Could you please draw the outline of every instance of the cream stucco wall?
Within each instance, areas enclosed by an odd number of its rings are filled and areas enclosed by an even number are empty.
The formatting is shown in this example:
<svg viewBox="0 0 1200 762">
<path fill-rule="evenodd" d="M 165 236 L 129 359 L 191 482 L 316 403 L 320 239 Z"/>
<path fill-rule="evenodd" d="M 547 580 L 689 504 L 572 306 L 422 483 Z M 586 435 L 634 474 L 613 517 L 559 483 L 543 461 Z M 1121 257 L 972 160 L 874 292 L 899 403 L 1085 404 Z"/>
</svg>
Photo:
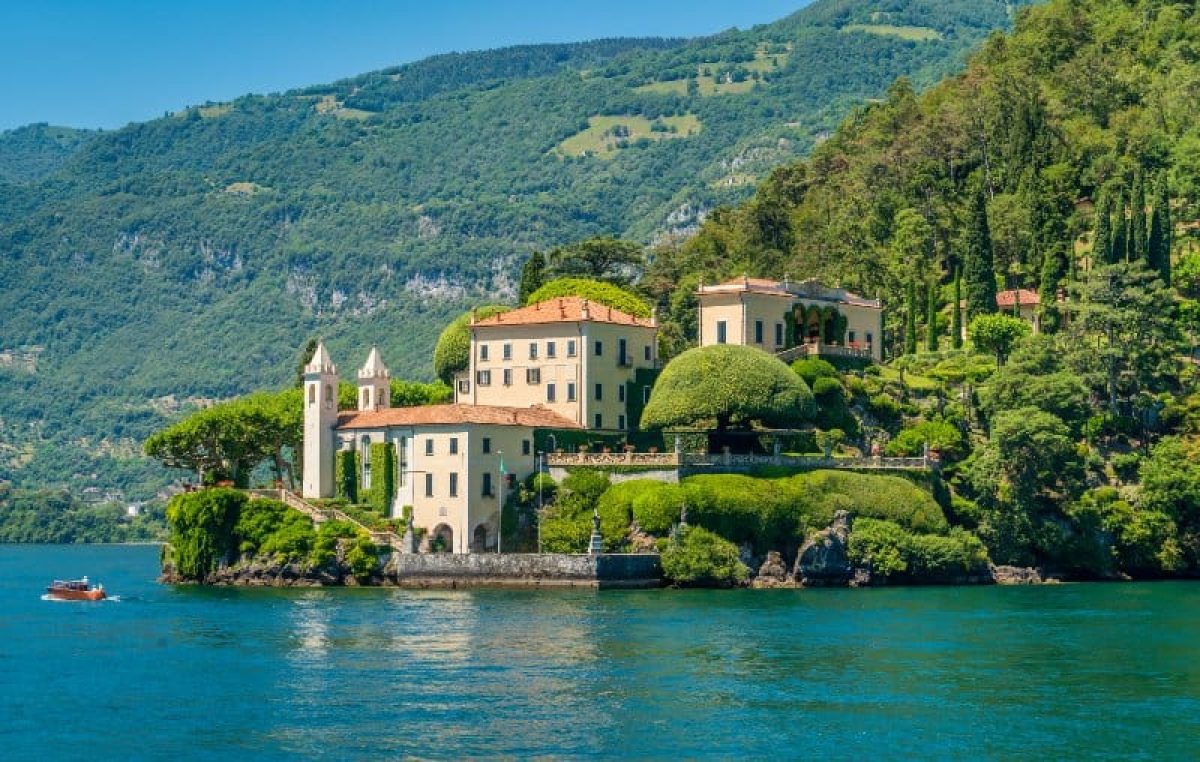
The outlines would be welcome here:
<svg viewBox="0 0 1200 762">
<path fill-rule="evenodd" d="M 807 307 L 834 307 L 847 319 L 846 344 L 856 343 L 863 349 L 869 342 L 873 358 L 878 361 L 882 359 L 882 309 L 792 295 L 788 296 L 756 293 L 749 291 L 731 291 L 699 295 L 699 345 L 707 346 L 719 343 L 719 323 L 725 322 L 726 343 L 754 346 L 771 353 L 779 352 L 788 345 L 786 314 L 798 303 Z M 759 320 L 762 324 L 762 341 L 758 343 L 756 325 Z M 777 332 L 783 335 L 783 342 L 777 342 Z"/>
<path fill-rule="evenodd" d="M 339 448 L 363 450 L 364 437 L 368 443 L 392 442 L 397 456 L 396 491 L 389 515 L 399 518 L 405 505 L 413 506 L 414 525 L 435 533 L 442 524 L 452 532 L 452 553 L 469 553 L 476 528 L 485 524 L 488 548 L 495 548 L 500 488 L 499 463 L 502 452 L 506 470 L 518 483 L 534 472 L 536 465 L 533 431 L 531 427 L 470 424 L 441 424 L 339 432 Z M 483 495 L 485 474 L 491 474 L 491 496 Z M 457 476 L 456 495 L 450 493 L 451 473 Z M 431 491 L 427 492 L 426 475 L 431 477 Z M 484 439 L 489 440 L 489 452 L 484 452 Z"/>
<path fill-rule="evenodd" d="M 622 325 L 593 321 L 512 326 L 476 326 L 472 328 L 471 361 L 466 394 L 456 387 L 456 401 L 469 404 L 520 407 L 540 405 L 588 428 L 627 429 L 637 426 L 628 414 L 629 400 L 622 399 L 626 383 L 633 380 L 637 368 L 654 368 L 657 362 L 656 328 Z M 626 341 L 626 364 L 619 364 L 620 340 Z M 489 383 L 480 384 L 480 371 L 490 372 Z M 505 370 L 511 371 L 511 384 L 505 385 Z M 549 400 L 549 387 L 554 384 L 554 400 Z M 536 347 L 536 357 L 531 356 L 531 345 Z M 505 346 L 510 347 L 510 356 L 505 358 Z M 535 380 L 530 380 L 529 371 L 536 372 Z M 548 353 L 552 342 L 554 346 L 553 357 Z M 573 342 L 574 354 L 567 351 Z M 597 383 L 601 393 L 597 399 Z"/>
</svg>

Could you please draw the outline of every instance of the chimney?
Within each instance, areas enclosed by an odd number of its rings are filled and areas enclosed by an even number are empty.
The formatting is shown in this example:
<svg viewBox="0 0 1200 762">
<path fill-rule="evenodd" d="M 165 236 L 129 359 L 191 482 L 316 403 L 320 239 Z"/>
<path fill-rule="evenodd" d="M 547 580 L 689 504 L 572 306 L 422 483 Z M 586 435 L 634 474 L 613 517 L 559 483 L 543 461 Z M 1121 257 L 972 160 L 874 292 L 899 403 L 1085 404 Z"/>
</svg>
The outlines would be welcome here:
<svg viewBox="0 0 1200 762">
<path fill-rule="evenodd" d="M 651 326 L 656 327 L 658 323 L 657 318 L 657 314 L 658 310 L 657 305 L 653 305 L 651 312 L 650 321 Z"/>
<path fill-rule="evenodd" d="M 589 301 L 583 298 L 581 306 L 581 319 L 587 321 L 585 320 L 590 320 L 590 316 Z"/>
<path fill-rule="evenodd" d="M 749 288 L 749 285 L 748 274 L 744 272 L 743 275 L 743 284 L 744 288 Z"/>
<path fill-rule="evenodd" d="M 473 325 L 477 322 L 477 311 L 475 307 L 472 307 L 471 310 L 470 324 Z"/>
</svg>

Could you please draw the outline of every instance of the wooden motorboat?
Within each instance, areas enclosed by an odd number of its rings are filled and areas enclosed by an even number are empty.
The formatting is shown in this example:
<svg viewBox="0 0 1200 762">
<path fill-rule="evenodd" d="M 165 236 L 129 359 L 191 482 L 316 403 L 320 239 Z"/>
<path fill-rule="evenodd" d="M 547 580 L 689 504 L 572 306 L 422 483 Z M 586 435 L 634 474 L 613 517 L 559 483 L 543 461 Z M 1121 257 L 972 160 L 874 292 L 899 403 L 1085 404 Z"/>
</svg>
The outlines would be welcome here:
<svg viewBox="0 0 1200 762">
<path fill-rule="evenodd" d="M 51 598 L 59 600 L 98 601 L 106 598 L 106 594 L 102 585 L 91 586 L 86 576 L 81 579 L 75 580 L 54 580 L 47 588 L 47 595 Z"/>
</svg>

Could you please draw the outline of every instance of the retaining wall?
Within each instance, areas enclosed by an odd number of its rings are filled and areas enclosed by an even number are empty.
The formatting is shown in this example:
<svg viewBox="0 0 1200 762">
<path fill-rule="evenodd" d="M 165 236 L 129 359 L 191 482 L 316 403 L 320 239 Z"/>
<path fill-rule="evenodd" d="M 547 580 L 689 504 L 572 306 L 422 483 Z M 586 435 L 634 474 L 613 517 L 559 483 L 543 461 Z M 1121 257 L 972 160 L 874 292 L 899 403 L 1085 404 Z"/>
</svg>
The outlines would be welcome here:
<svg viewBox="0 0 1200 762">
<path fill-rule="evenodd" d="M 384 576 L 388 583 L 404 587 L 578 587 L 601 588 L 644 588 L 662 586 L 662 572 L 659 555 L 655 554 L 602 554 L 598 555 L 538 554 L 432 554 L 393 554 L 384 567 Z"/>
</svg>

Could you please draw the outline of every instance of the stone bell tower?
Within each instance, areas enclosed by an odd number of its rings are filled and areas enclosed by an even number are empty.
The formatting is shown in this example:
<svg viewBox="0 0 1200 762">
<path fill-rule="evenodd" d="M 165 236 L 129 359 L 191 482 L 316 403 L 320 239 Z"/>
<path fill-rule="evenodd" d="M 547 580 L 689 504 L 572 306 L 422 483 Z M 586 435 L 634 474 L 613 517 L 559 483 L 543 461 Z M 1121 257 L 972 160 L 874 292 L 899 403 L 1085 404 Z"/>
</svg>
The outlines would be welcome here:
<svg viewBox="0 0 1200 762">
<path fill-rule="evenodd" d="M 310 362 L 304 367 L 303 498 L 326 498 L 334 496 L 334 486 L 335 428 L 338 416 L 338 380 L 337 371 L 321 341 L 317 347 Z"/>
<path fill-rule="evenodd" d="M 390 375 L 382 360 L 377 348 L 372 347 L 365 364 L 358 372 L 358 411 L 365 411 L 386 409 L 390 407 Z"/>
</svg>

